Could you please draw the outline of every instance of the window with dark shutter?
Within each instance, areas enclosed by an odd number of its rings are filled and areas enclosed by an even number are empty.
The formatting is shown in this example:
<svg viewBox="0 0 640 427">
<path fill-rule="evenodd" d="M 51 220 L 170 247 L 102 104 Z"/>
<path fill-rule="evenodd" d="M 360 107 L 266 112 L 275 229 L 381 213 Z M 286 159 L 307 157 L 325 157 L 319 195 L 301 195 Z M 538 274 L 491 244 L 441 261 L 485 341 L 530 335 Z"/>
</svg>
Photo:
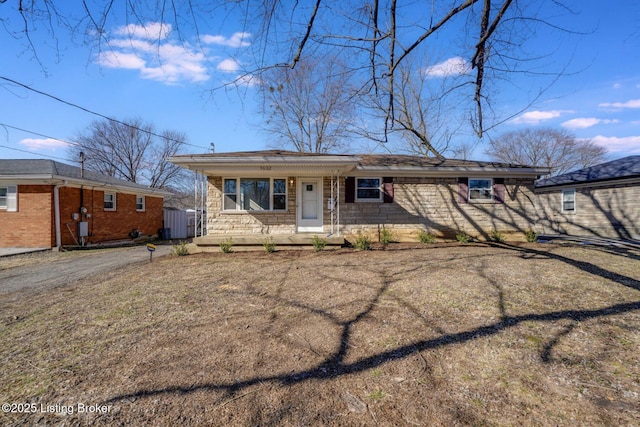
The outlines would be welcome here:
<svg viewBox="0 0 640 427">
<path fill-rule="evenodd" d="M 504 178 L 494 178 L 493 183 L 493 188 L 494 202 L 497 203 L 504 203 L 505 199 L 505 189 Z"/>
<path fill-rule="evenodd" d="M 461 177 L 459 178 L 458 179 L 458 202 L 461 203 L 468 203 L 468 178 L 466 177 Z"/>
<path fill-rule="evenodd" d="M 383 177 L 383 202 L 386 203 L 393 203 L 394 197 L 394 190 L 393 177 Z"/>
<path fill-rule="evenodd" d="M 355 177 L 346 177 L 345 180 L 345 203 L 354 203 L 355 201 Z"/>
</svg>

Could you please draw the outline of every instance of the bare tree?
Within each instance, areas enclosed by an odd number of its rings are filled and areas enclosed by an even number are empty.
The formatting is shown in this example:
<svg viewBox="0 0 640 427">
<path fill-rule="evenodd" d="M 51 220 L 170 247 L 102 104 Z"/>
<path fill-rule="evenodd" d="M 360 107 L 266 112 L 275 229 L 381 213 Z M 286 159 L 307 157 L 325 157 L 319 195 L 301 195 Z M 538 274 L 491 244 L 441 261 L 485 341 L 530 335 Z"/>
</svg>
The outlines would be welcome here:
<svg viewBox="0 0 640 427">
<path fill-rule="evenodd" d="M 294 69 L 286 68 L 273 68 L 263 73 L 261 77 L 262 83 L 261 88 L 263 113 L 266 118 L 265 130 L 276 137 L 278 145 L 290 146 L 301 152 L 325 153 L 335 151 L 340 151 L 349 134 L 349 129 L 354 113 L 353 90 L 350 86 L 348 77 L 338 61 L 326 58 L 321 61 L 312 59 L 301 61 Z"/>
<path fill-rule="evenodd" d="M 460 93 L 460 106 L 468 109 L 470 122 L 479 138 L 503 117 L 487 124 L 492 115 L 492 83 L 509 83 L 510 75 L 546 77 L 551 80 L 564 72 L 564 63 L 554 69 L 552 56 L 555 46 L 541 52 L 535 36 L 539 32 L 563 31 L 564 17 L 573 12 L 558 0 L 535 2 L 519 0 L 466 0 L 434 1 L 423 4 L 405 0 L 357 0 L 300 2 L 296 0 L 250 0 L 239 2 L 200 2 L 173 0 L 144 2 L 142 6 L 134 2 L 84 1 L 78 10 L 57 4 L 51 0 L 23 0 L 2 4 L 4 28 L 17 38 L 23 39 L 36 52 L 30 36 L 34 31 L 43 30 L 53 33 L 67 27 L 73 33 L 95 38 L 99 50 L 109 45 L 109 27 L 121 23 L 145 25 L 151 22 L 169 24 L 175 33 L 180 34 L 181 28 L 192 27 L 199 34 L 201 25 L 211 16 L 241 16 L 241 26 L 255 36 L 254 48 L 258 49 L 253 61 L 245 60 L 245 74 L 236 81 L 243 82 L 249 76 L 273 67 L 297 68 L 305 58 L 339 50 L 343 62 L 359 75 L 361 91 L 375 95 L 386 109 L 382 127 L 384 132 L 393 130 L 399 108 L 396 79 L 400 78 L 400 67 L 412 57 L 424 57 L 429 47 L 446 45 L 448 52 L 466 63 L 464 82 L 446 90 Z M 223 8 L 236 10 L 221 13 Z"/>
<path fill-rule="evenodd" d="M 606 149 L 588 140 L 577 139 L 574 135 L 567 131 L 550 128 L 531 128 L 505 133 L 495 139 L 490 140 L 486 154 L 495 160 L 508 163 L 549 167 L 552 171 L 550 176 L 562 174 L 577 169 L 588 167 L 606 161 Z"/>
<path fill-rule="evenodd" d="M 186 134 L 174 131 L 165 131 L 160 134 L 156 133 L 153 126 L 137 118 L 120 122 L 107 120 L 91 122 L 88 129 L 75 138 L 76 145 L 71 146 L 69 153 L 70 158 L 77 162 L 80 152 L 84 153 L 85 168 L 99 173 L 128 181 L 147 185 L 154 188 L 166 188 L 170 186 L 183 175 L 183 169 L 178 166 L 166 161 L 168 157 L 176 155 L 186 140 Z"/>
</svg>

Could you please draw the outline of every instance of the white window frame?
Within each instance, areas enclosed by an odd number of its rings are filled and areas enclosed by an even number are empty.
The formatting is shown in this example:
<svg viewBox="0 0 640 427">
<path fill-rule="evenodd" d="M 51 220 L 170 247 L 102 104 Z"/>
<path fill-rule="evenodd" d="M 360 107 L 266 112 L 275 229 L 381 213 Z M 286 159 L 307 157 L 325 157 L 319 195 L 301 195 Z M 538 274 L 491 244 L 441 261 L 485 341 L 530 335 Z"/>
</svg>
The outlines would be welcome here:
<svg viewBox="0 0 640 427">
<path fill-rule="evenodd" d="M 136 195 L 136 211 L 139 212 L 145 212 L 146 208 L 146 203 L 145 196 L 143 195 Z M 137 203 L 140 199 L 141 203 Z M 141 204 L 141 208 L 137 207 Z"/>
<path fill-rule="evenodd" d="M 469 203 L 494 203 L 494 182 L 493 178 L 468 177 L 468 182 L 468 199 L 467 199 Z M 489 181 L 489 198 L 472 198 L 472 186 L 471 184 L 473 180 L 478 181 Z"/>
<path fill-rule="evenodd" d="M 18 197 L 18 185 L 2 185 L 0 188 L 5 189 L 4 204 L 0 206 L 0 210 L 4 210 L 8 212 L 18 212 L 18 203 L 17 205 Z"/>
<path fill-rule="evenodd" d="M 383 202 L 383 179 L 380 177 L 355 177 L 355 201 L 360 202 Z M 358 196 L 358 190 L 360 189 L 366 190 L 373 189 L 378 190 L 378 198 L 366 197 L 362 198 Z M 360 187 L 359 184 L 360 180 L 371 180 L 373 179 L 378 180 L 379 184 L 377 187 Z"/>
<path fill-rule="evenodd" d="M 561 189 L 561 209 L 563 213 L 575 213 L 577 209 L 576 196 L 576 190 L 573 188 L 569 188 L 565 189 Z M 569 202 L 573 202 L 573 209 L 565 209 L 565 195 L 568 194 L 572 194 L 573 196 L 573 200 L 571 201 L 566 201 Z"/>
<path fill-rule="evenodd" d="M 253 213 L 260 212 L 286 212 L 288 209 L 288 203 L 289 197 L 288 192 L 287 177 L 223 177 L 222 182 L 222 197 L 221 212 L 249 212 Z M 251 179 L 269 179 L 269 208 L 260 210 L 250 210 L 242 209 L 241 196 L 241 180 L 250 180 Z M 234 193 L 225 193 L 225 183 L 229 180 L 235 181 L 235 209 L 225 209 L 225 197 Z M 284 209 L 274 209 L 274 196 L 278 195 L 285 195 Z M 274 183 L 276 180 L 280 180 L 284 181 L 285 189 L 285 193 L 278 193 L 274 192 Z"/>
<path fill-rule="evenodd" d="M 113 192 L 109 192 L 105 191 L 104 193 L 103 204 L 104 211 L 116 211 L 117 207 L 117 193 Z M 108 201 L 114 204 L 111 208 L 108 208 L 104 205 L 108 202 L 107 199 L 107 195 L 111 195 L 113 199 Z"/>
</svg>

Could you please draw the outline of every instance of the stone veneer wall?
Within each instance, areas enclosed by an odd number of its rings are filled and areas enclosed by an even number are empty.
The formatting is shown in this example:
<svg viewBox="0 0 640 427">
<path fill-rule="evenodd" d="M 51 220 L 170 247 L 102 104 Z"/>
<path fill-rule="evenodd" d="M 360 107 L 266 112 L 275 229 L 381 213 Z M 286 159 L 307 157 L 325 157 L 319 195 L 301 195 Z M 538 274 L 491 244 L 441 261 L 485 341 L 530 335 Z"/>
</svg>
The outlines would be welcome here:
<svg viewBox="0 0 640 427">
<path fill-rule="evenodd" d="M 287 211 L 222 212 L 222 177 L 208 177 L 207 210 L 207 235 L 218 234 L 259 234 L 282 233 L 296 233 L 296 195 L 295 186 L 290 186 L 287 178 Z"/>
<path fill-rule="evenodd" d="M 565 234 L 579 236 L 596 236 L 603 237 L 640 239 L 640 183 L 632 184 L 612 185 L 604 187 L 576 188 L 576 211 L 567 213 L 562 212 L 562 189 L 547 190 L 543 189 L 536 190 L 537 204 L 539 215 L 537 227 L 539 232 L 546 234 Z"/>
<path fill-rule="evenodd" d="M 394 203 L 372 202 L 345 203 L 345 178 L 340 179 L 340 229 L 347 237 L 365 233 L 376 240 L 380 229 L 384 227 L 390 229 L 398 241 L 416 241 L 418 232 L 423 229 L 441 237 L 452 238 L 457 232 L 463 230 L 476 238 L 487 238 L 494 229 L 521 240 L 524 231 L 534 227 L 535 211 L 533 188 L 533 179 L 505 178 L 505 203 L 458 203 L 458 187 L 457 178 L 418 178 L 402 177 L 394 179 Z M 222 177 L 208 177 L 207 220 L 207 234 L 217 234 L 296 233 L 296 185 L 288 185 L 288 209 L 284 212 L 221 212 L 222 200 Z M 323 179 L 323 215 L 325 232 L 330 233 L 331 215 L 326 203 L 331 193 L 329 177 Z"/>
<path fill-rule="evenodd" d="M 344 179 L 341 190 L 341 221 L 343 232 L 347 235 L 367 234 L 377 240 L 379 230 L 383 227 L 389 229 L 398 241 L 416 241 L 418 232 L 422 230 L 430 232 L 439 237 L 453 238 L 458 231 L 464 231 L 475 238 L 486 239 L 494 229 L 505 234 L 510 239 L 522 239 L 525 231 L 534 227 L 535 211 L 533 187 L 533 179 L 505 178 L 505 203 L 459 203 L 458 198 L 458 178 L 421 178 L 402 177 L 394 179 L 394 203 L 370 202 L 345 203 L 344 194 Z"/>
</svg>

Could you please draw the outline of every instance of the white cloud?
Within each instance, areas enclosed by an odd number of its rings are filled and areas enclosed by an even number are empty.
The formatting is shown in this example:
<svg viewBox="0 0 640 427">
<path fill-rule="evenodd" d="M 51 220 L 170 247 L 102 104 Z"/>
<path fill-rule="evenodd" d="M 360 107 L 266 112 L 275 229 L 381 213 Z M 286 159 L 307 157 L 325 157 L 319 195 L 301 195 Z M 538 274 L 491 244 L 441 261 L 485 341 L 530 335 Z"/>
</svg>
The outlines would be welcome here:
<svg viewBox="0 0 640 427">
<path fill-rule="evenodd" d="M 115 33 L 119 35 L 135 38 L 147 39 L 151 40 L 166 39 L 172 30 L 172 26 L 169 24 L 156 22 L 152 22 L 144 25 L 131 24 L 117 28 Z"/>
<path fill-rule="evenodd" d="M 221 35 L 206 35 L 202 36 L 201 41 L 206 44 L 213 44 L 231 47 L 233 48 L 246 47 L 251 44 L 248 40 L 251 36 L 251 34 L 246 32 L 235 32 L 229 39 Z"/>
<path fill-rule="evenodd" d="M 591 141 L 605 148 L 610 152 L 623 152 L 627 153 L 640 154 L 640 136 L 618 137 L 608 137 L 599 135 L 590 139 Z"/>
<path fill-rule="evenodd" d="M 217 69 L 224 72 L 237 72 L 240 68 L 240 64 L 238 61 L 231 59 L 226 59 L 222 61 L 217 65 Z"/>
<path fill-rule="evenodd" d="M 107 51 L 99 54 L 97 61 L 99 65 L 110 68 L 137 69 L 141 69 L 145 67 L 145 61 L 137 55 L 132 53 L 125 53 L 113 51 Z"/>
<path fill-rule="evenodd" d="M 204 53 L 186 44 L 177 44 L 167 41 L 158 43 L 132 38 L 119 38 L 109 42 L 113 50 L 100 52 L 95 60 L 101 66 L 110 68 L 138 70 L 142 78 L 160 81 L 166 84 L 176 84 L 182 81 L 197 82 L 202 82 L 209 79 L 209 75 L 205 66 L 206 58 Z M 128 25 L 117 30 L 116 34 L 131 36 L 141 36 L 143 28 L 146 32 L 145 35 L 155 32 L 156 36 L 168 33 L 170 26 L 158 24 L 149 24 L 144 27 Z"/>
<path fill-rule="evenodd" d="M 622 109 L 626 108 L 630 108 L 634 109 L 636 108 L 640 108 L 640 99 L 636 99 L 634 100 L 630 100 L 626 102 L 604 103 L 599 104 L 599 107 L 606 108 Z"/>
<path fill-rule="evenodd" d="M 560 117 L 563 113 L 571 113 L 574 111 L 568 110 L 551 110 L 549 111 L 533 111 L 527 112 L 519 116 L 512 120 L 513 123 L 522 124 L 538 124 L 543 121 L 552 119 Z"/>
<path fill-rule="evenodd" d="M 581 129 L 588 128 L 594 126 L 598 124 L 612 124 L 620 122 L 615 119 L 609 119 L 587 118 L 576 118 L 563 122 L 561 125 L 566 128 L 571 129 Z"/>
<path fill-rule="evenodd" d="M 50 138 L 44 139 L 37 139 L 27 138 L 20 141 L 19 140 L 19 144 L 36 151 L 43 150 L 50 150 L 54 151 L 59 148 L 67 148 L 70 144 L 67 142 L 55 139 Z"/>
<path fill-rule="evenodd" d="M 454 57 L 435 65 L 428 67 L 424 70 L 424 74 L 429 77 L 445 77 L 455 75 L 459 75 L 468 73 L 471 69 L 471 65 L 462 57 Z"/>
<path fill-rule="evenodd" d="M 108 43 L 112 50 L 99 52 L 95 62 L 101 66 L 116 69 L 138 70 L 142 78 L 159 81 L 170 85 L 182 82 L 206 82 L 210 77 L 207 61 L 207 51 L 193 46 L 185 42 L 177 43 L 167 39 L 171 32 L 171 25 L 158 23 L 148 23 L 144 25 L 132 24 L 117 28 L 115 32 L 116 37 Z M 228 38 L 221 36 L 205 36 L 201 39 L 206 43 L 235 47 L 242 47 L 249 46 L 250 33 L 237 32 Z M 217 64 L 217 71 L 228 73 L 240 71 L 240 63 L 232 59 L 224 59 Z"/>
<path fill-rule="evenodd" d="M 622 84 L 620 83 L 617 83 L 613 84 L 612 88 L 615 89 L 620 89 L 622 88 Z"/>
</svg>

